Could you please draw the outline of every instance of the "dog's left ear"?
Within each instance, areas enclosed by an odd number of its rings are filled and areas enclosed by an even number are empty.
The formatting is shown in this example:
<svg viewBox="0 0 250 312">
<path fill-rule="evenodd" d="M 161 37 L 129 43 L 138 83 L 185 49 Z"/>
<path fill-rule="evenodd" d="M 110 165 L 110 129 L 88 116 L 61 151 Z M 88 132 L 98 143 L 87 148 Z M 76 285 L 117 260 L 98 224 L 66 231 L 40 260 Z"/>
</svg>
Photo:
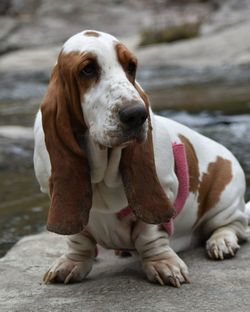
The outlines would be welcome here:
<svg viewBox="0 0 250 312">
<path fill-rule="evenodd" d="M 150 114 L 148 120 L 148 133 L 146 142 L 142 144 L 134 143 L 123 149 L 121 158 L 120 167 L 122 178 L 124 184 L 125 190 L 129 205 L 137 217 L 143 220 L 144 222 L 152 224 L 159 224 L 168 221 L 173 215 L 175 211 L 174 207 L 167 196 L 162 187 L 157 176 L 154 158 L 152 131 L 151 120 L 150 122 Z M 149 102 L 146 95 L 137 83 L 134 84 L 138 92 L 145 103 L 149 112 Z"/>
</svg>

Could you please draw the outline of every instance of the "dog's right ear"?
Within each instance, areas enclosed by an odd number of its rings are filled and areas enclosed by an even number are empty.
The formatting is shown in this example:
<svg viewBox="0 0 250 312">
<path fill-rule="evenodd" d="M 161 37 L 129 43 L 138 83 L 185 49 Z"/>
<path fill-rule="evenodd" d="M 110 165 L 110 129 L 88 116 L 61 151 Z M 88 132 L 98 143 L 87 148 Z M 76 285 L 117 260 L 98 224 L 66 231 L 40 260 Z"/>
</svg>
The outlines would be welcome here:
<svg viewBox="0 0 250 312">
<path fill-rule="evenodd" d="M 85 130 L 80 101 L 79 89 L 76 82 L 72 81 L 68 82 L 63 80 L 60 74 L 59 65 L 56 65 L 52 73 L 47 93 L 41 106 L 43 130 L 44 130 L 46 147 L 49 154 L 51 165 L 51 174 L 49 182 L 50 189 L 51 203 L 48 216 L 47 229 L 50 231 L 61 234 L 75 234 L 80 232 L 88 222 L 89 212 L 92 205 L 92 193 L 90 175 L 90 171 L 86 153 L 79 145 L 77 141 L 78 136 L 83 137 Z M 68 83 L 73 83 L 73 86 L 69 86 Z M 79 120 L 82 120 L 81 125 L 79 125 Z"/>
</svg>

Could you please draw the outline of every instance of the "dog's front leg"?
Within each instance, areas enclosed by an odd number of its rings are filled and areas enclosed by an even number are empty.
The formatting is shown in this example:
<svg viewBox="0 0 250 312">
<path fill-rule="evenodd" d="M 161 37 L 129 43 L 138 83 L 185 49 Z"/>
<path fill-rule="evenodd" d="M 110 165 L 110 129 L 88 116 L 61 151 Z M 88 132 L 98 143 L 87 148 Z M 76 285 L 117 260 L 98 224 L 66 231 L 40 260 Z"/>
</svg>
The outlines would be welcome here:
<svg viewBox="0 0 250 312">
<path fill-rule="evenodd" d="M 147 224 L 141 221 L 139 221 L 134 228 L 132 237 L 136 248 L 142 261 L 143 268 L 146 274 L 149 281 L 158 283 L 162 285 L 169 285 L 179 287 L 182 283 L 189 282 L 188 269 L 186 265 L 171 248 L 169 245 L 169 239 L 168 235 L 164 230 L 160 230 L 158 225 Z"/>
<path fill-rule="evenodd" d="M 96 250 L 96 244 L 94 240 L 87 231 L 84 231 L 75 235 L 71 235 L 68 239 L 68 253 L 67 253 L 56 260 L 51 267 L 45 274 L 43 280 L 46 284 L 52 282 L 61 282 L 66 284 L 70 282 L 79 282 L 83 280 L 88 274 L 91 271 L 95 256 Z"/>
</svg>

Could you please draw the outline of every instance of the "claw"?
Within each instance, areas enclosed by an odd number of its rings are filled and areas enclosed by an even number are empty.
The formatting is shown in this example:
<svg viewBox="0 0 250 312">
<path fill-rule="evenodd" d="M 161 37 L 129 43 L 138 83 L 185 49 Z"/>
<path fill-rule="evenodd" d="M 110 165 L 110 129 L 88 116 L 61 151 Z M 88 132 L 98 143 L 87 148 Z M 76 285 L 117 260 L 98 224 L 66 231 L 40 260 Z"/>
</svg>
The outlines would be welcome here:
<svg viewBox="0 0 250 312">
<path fill-rule="evenodd" d="M 213 252 L 216 259 L 220 258 L 219 257 L 219 255 L 217 249 L 213 249 Z"/>
<path fill-rule="evenodd" d="M 176 279 L 171 276 L 170 275 L 169 280 L 170 284 L 175 287 L 177 287 L 176 280 Z"/>
<path fill-rule="evenodd" d="M 219 256 L 220 260 L 224 260 L 224 258 L 223 251 L 221 250 L 219 250 Z"/>
<path fill-rule="evenodd" d="M 43 282 L 46 284 L 47 284 L 54 280 L 58 273 L 58 271 L 48 271 L 44 274 L 43 278 Z"/>
<path fill-rule="evenodd" d="M 207 251 L 209 258 L 211 258 L 212 260 L 213 256 L 210 250 L 207 250 Z"/>
<path fill-rule="evenodd" d="M 50 273 L 49 271 L 46 277 L 46 284 L 49 284 L 50 282 L 51 271 Z"/>
<path fill-rule="evenodd" d="M 160 285 L 164 286 L 164 282 L 163 281 L 159 275 L 159 274 L 156 273 L 155 275 L 155 279 L 160 283 Z"/>
<path fill-rule="evenodd" d="M 47 285 L 50 281 L 50 279 L 52 272 L 49 271 L 46 277 L 46 283 Z"/>
<path fill-rule="evenodd" d="M 43 281 L 46 285 L 48 283 L 48 279 L 47 279 L 49 272 L 48 270 L 44 275 L 43 277 Z"/>
<path fill-rule="evenodd" d="M 70 281 L 73 275 L 73 271 L 71 271 L 66 278 L 64 282 L 64 284 L 68 284 Z"/>
<path fill-rule="evenodd" d="M 178 277 L 175 277 L 176 285 L 177 288 L 180 288 L 181 286 L 181 285 L 180 281 Z"/>
<path fill-rule="evenodd" d="M 232 257 L 235 256 L 235 253 L 232 247 L 231 246 L 227 246 L 228 248 L 229 253 Z"/>
<path fill-rule="evenodd" d="M 234 247 L 232 247 L 232 245 L 227 241 L 225 241 L 227 247 L 230 255 L 233 257 L 234 257 L 237 251 L 240 247 L 238 244 Z"/>
<path fill-rule="evenodd" d="M 181 269 L 181 274 L 182 274 L 184 278 L 186 283 L 190 284 L 191 282 L 190 278 L 189 278 L 188 274 L 187 274 L 182 270 Z"/>
<path fill-rule="evenodd" d="M 54 271 L 54 273 L 53 271 L 50 277 L 50 281 L 53 281 L 57 275 L 58 273 L 58 271 Z"/>
<path fill-rule="evenodd" d="M 54 272 L 50 272 L 49 277 L 49 282 L 51 282 L 54 275 Z"/>
</svg>

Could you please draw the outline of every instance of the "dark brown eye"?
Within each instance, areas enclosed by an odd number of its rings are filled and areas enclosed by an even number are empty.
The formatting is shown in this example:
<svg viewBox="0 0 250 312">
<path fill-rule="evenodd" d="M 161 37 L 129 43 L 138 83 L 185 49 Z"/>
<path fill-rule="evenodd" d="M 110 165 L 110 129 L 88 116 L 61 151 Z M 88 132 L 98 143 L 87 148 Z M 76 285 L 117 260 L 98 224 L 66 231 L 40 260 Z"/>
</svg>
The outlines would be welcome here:
<svg viewBox="0 0 250 312">
<path fill-rule="evenodd" d="M 97 65 L 93 62 L 92 62 L 88 64 L 81 70 L 80 75 L 86 77 L 92 77 L 96 75 L 97 73 Z"/>
<path fill-rule="evenodd" d="M 131 61 L 131 62 L 128 63 L 127 71 L 129 75 L 134 76 L 135 76 L 136 70 L 136 63 L 135 63 Z"/>
</svg>

